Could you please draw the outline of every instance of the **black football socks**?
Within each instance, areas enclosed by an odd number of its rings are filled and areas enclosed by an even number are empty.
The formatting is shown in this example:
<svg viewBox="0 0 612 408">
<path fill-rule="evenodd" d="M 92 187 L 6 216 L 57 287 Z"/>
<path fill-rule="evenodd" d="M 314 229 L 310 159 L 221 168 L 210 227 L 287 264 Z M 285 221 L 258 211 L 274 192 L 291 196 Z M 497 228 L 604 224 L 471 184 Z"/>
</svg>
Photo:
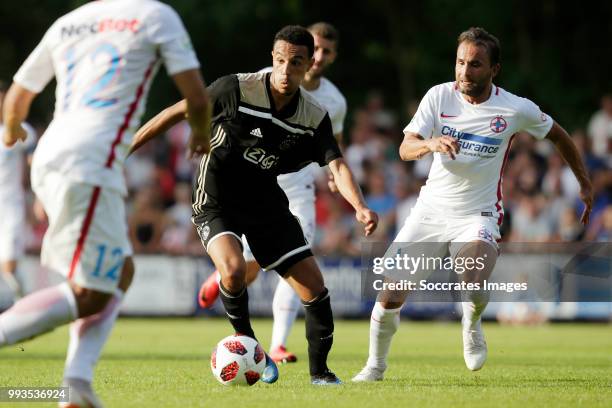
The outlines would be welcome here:
<svg viewBox="0 0 612 408">
<path fill-rule="evenodd" d="M 333 343 L 333 337 L 334 325 L 329 293 L 326 287 L 323 292 L 313 300 L 308 302 L 302 301 L 305 311 L 305 316 L 306 336 L 308 343 L 309 364 L 310 368 L 310 375 L 320 375 L 328 370 L 327 363 L 327 357 Z"/>
<path fill-rule="evenodd" d="M 222 282 L 219 282 L 220 292 L 220 297 L 223 303 L 227 316 L 235 331 L 237 333 L 256 339 L 250 322 L 248 300 L 248 294 L 246 286 L 241 289 L 238 293 L 232 294 L 223 286 Z"/>
</svg>

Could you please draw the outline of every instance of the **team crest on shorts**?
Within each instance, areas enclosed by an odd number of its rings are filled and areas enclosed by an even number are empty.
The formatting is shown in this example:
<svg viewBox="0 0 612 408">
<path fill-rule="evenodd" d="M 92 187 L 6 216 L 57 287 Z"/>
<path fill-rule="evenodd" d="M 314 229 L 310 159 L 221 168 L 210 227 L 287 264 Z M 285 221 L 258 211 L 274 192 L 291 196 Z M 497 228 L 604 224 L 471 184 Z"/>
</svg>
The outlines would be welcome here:
<svg viewBox="0 0 612 408">
<path fill-rule="evenodd" d="M 491 130 L 495 133 L 500 133 L 504 131 L 507 127 L 507 121 L 501 116 L 497 116 L 491 120 L 490 125 Z"/>
<path fill-rule="evenodd" d="M 494 242 L 493 236 L 491 232 L 484 226 L 481 226 L 479 230 L 478 235 L 479 237 L 490 242 Z"/>
<path fill-rule="evenodd" d="M 207 225 L 206 225 L 202 228 L 200 228 L 200 233 L 202 240 L 206 241 L 210 233 L 210 227 Z"/>
</svg>

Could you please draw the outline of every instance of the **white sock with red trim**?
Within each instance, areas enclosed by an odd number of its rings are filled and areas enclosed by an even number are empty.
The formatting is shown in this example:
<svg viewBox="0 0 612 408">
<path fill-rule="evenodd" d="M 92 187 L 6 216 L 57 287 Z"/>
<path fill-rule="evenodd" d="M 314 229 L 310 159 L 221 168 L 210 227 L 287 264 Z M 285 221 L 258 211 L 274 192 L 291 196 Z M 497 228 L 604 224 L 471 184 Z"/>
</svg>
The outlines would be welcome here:
<svg viewBox="0 0 612 408">
<path fill-rule="evenodd" d="M 33 293 L 16 302 L 12 307 L 0 315 L 0 346 L 12 344 L 38 335 L 49 331 L 59 326 L 67 323 L 77 318 L 78 314 L 76 301 L 70 285 L 66 282 L 59 285 L 53 286 Z"/>
<path fill-rule="evenodd" d="M 372 311 L 370 325 L 370 336 L 369 355 L 366 366 L 383 370 L 387 367 L 386 361 L 392 338 L 399 326 L 400 320 L 400 312 L 401 308 L 393 309 L 384 309 L 378 301 Z"/>
<path fill-rule="evenodd" d="M 116 294 L 108 303 L 104 310 L 94 315 L 78 319 L 70 325 L 70 341 L 68 349 L 64 375 L 64 379 L 80 379 L 91 383 L 93 376 L 93 371 L 96 364 L 99 359 L 102 349 L 108 338 L 117 318 L 123 296 L 123 292 L 118 289 Z"/>
<path fill-rule="evenodd" d="M 285 346 L 288 336 L 297 316 L 301 303 L 300 299 L 295 291 L 285 280 L 281 278 L 276 288 L 273 300 L 273 330 L 270 351 L 280 346 Z"/>
</svg>

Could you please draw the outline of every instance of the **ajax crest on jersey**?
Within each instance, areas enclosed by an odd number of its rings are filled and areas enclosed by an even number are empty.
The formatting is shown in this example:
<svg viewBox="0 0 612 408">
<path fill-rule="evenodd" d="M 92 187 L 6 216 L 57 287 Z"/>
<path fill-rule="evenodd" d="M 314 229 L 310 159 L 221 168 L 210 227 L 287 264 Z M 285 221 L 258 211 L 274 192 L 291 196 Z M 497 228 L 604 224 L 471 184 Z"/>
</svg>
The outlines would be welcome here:
<svg viewBox="0 0 612 408">
<path fill-rule="evenodd" d="M 221 340 L 213 350 L 211 357 L 211 368 L 214 376 L 222 385 L 254 385 L 260 378 L 266 364 L 264 351 L 260 344 L 255 340 L 249 337 L 241 335 L 231 335 Z"/>
</svg>

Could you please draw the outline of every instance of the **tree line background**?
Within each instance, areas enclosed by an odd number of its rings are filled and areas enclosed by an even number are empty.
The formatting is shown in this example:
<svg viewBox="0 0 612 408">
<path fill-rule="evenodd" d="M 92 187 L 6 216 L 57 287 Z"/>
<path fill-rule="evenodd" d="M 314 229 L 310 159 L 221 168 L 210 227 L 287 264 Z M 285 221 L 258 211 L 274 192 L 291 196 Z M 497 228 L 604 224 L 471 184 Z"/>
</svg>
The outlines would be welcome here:
<svg viewBox="0 0 612 408">
<path fill-rule="evenodd" d="M 179 13 L 189 33 L 201 63 L 204 76 L 208 83 L 221 76 L 231 73 L 256 71 L 271 64 L 270 50 L 275 32 L 287 23 L 307 25 L 322 20 L 334 24 L 340 31 L 339 57 L 327 76 L 337 85 L 347 98 L 350 111 L 362 104 L 369 92 L 376 90 L 384 96 L 387 107 L 397 113 L 402 124 L 409 122 L 408 105 L 418 99 L 433 85 L 453 80 L 456 39 L 460 32 L 472 26 L 482 26 L 500 39 L 502 46 L 502 71 L 495 83 L 516 94 L 530 98 L 569 130 L 585 126 L 589 117 L 598 107 L 601 94 L 612 90 L 612 1 L 563 2 L 551 0 L 533 1 L 527 0 L 458 2 L 450 0 L 410 1 L 394 0 L 363 0 L 351 1 L 307 0 L 262 1 L 240 0 L 173 0 L 167 2 Z M 82 0 L 22 0 L 14 2 L 0 2 L 0 52 L 3 62 L 0 66 L 0 78 L 9 80 L 55 19 L 86 2 Z M 150 116 L 180 97 L 168 77 L 163 73 L 158 75 L 151 90 L 146 116 Z M 54 86 L 49 86 L 35 104 L 29 121 L 35 123 L 46 123 L 52 118 Z"/>
</svg>

